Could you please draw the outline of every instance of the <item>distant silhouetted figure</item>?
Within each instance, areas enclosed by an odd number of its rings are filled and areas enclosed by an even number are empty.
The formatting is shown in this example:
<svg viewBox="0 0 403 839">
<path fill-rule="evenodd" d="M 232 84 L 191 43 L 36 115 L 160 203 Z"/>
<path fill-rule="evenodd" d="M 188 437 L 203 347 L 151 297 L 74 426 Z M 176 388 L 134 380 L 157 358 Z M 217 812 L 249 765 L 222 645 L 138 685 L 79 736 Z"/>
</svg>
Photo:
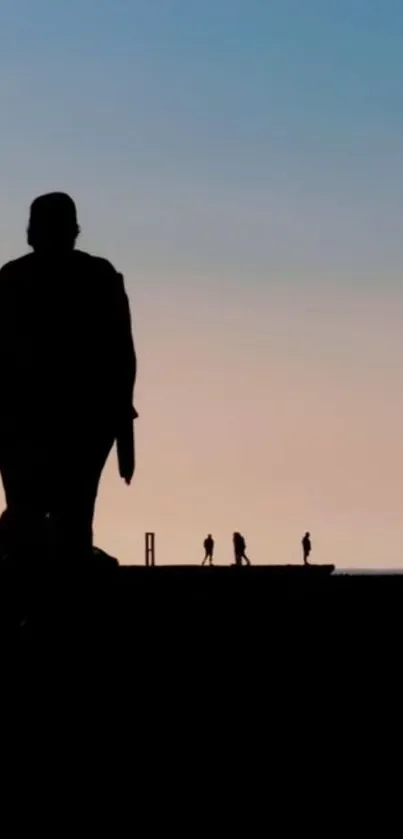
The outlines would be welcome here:
<svg viewBox="0 0 403 839">
<path fill-rule="evenodd" d="M 247 565 L 251 565 L 250 561 L 246 554 L 246 543 L 244 537 L 238 532 L 234 532 L 233 537 L 235 564 L 237 566 L 242 566 L 242 560 L 246 560 L 245 561 Z"/>
<path fill-rule="evenodd" d="M 306 532 L 302 540 L 303 553 L 303 557 L 304 565 L 309 565 L 309 556 L 311 552 L 312 546 L 311 547 L 310 533 Z"/>
<path fill-rule="evenodd" d="M 7 528 L 3 527 L 9 544 L 11 530 L 29 544 L 33 534 L 47 518 L 62 544 L 72 558 L 91 553 L 93 515 L 100 476 L 113 443 L 117 443 L 120 476 L 129 484 L 134 473 L 133 394 L 136 372 L 136 359 L 132 335 L 130 310 L 122 275 L 106 260 L 75 249 L 75 243 L 80 231 L 74 201 L 65 193 L 52 193 L 38 197 L 31 206 L 27 240 L 33 252 L 4 265 L 0 272 L 0 470 L 7 502 Z"/>
<path fill-rule="evenodd" d="M 205 556 L 202 562 L 202 566 L 204 566 L 208 560 L 210 566 L 213 565 L 214 544 L 214 540 L 211 534 L 208 534 L 207 538 L 205 539 L 203 544 L 205 552 Z"/>
</svg>

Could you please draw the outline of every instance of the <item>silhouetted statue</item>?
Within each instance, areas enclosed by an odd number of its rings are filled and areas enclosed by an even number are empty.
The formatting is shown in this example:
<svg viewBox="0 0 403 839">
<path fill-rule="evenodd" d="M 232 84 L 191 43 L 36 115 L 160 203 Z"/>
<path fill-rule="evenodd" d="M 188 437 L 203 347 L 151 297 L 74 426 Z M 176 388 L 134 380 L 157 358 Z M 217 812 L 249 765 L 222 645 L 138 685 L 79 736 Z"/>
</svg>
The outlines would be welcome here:
<svg viewBox="0 0 403 839">
<path fill-rule="evenodd" d="M 203 545 L 205 552 L 205 556 L 202 562 L 202 566 L 204 566 L 208 560 L 210 566 L 213 565 L 214 544 L 214 540 L 211 534 L 208 534 L 207 538 L 204 541 Z"/>
<path fill-rule="evenodd" d="M 246 543 L 244 537 L 238 532 L 234 532 L 233 536 L 233 540 L 235 563 L 236 566 L 242 566 L 242 560 L 246 560 L 245 561 L 247 565 L 251 565 L 250 561 L 246 554 Z"/>
<path fill-rule="evenodd" d="M 310 533 L 306 532 L 302 540 L 303 553 L 303 557 L 304 565 L 308 565 L 309 563 L 308 561 L 312 546 L 311 545 Z"/>
<path fill-rule="evenodd" d="M 9 543 L 11 530 L 29 544 L 33 533 L 49 518 L 61 544 L 72 557 L 92 551 L 92 524 L 99 480 L 107 458 L 116 440 L 120 475 L 129 485 L 135 470 L 133 393 L 136 374 L 136 358 L 132 336 L 130 310 L 122 275 L 106 260 L 75 249 L 76 240 L 80 232 L 74 201 L 65 193 L 52 193 L 38 197 L 31 206 L 27 241 L 34 251 L 4 265 L 0 272 L 0 470 L 6 497 L 8 515 L 3 529 Z"/>
</svg>

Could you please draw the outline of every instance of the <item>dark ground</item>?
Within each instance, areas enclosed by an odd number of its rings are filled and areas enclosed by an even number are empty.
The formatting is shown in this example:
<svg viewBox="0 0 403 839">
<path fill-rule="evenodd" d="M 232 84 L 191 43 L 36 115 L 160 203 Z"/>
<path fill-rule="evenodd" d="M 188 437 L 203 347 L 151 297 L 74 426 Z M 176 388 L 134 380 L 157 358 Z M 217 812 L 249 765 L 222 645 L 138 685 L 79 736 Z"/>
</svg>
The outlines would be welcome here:
<svg viewBox="0 0 403 839">
<path fill-rule="evenodd" d="M 380 642 L 400 639 L 403 617 L 403 575 L 351 576 L 333 575 L 331 566 L 255 566 L 250 568 L 178 566 L 147 568 L 141 566 L 121 567 L 65 568 L 52 564 L 34 572 L 32 565 L 25 574 L 11 567 L 2 569 L 1 584 L 3 631 L 5 637 L 18 635 L 21 649 L 42 650 L 57 645 L 60 650 L 91 640 L 95 654 L 99 642 L 104 650 L 117 649 L 165 651 L 179 660 L 192 650 L 195 655 L 209 649 L 212 660 L 221 652 L 225 659 L 255 649 L 265 656 L 270 651 L 300 650 L 301 655 L 318 654 L 322 646 L 340 648 L 346 643 L 365 649 Z"/>
<path fill-rule="evenodd" d="M 212 805 L 215 790 L 225 814 L 221 834 L 227 835 L 229 813 L 236 827 L 249 784 L 270 821 L 274 807 L 293 789 L 315 788 L 315 805 L 307 792 L 298 808 L 296 798 L 281 805 L 283 823 L 293 816 L 300 823 L 304 807 L 321 822 L 319 801 L 344 795 L 347 783 L 357 796 L 357 782 L 364 776 L 353 769 L 355 752 L 371 773 L 377 741 L 394 744 L 400 713 L 403 610 L 403 576 L 333 576 L 328 569 L 295 567 L 210 568 L 188 567 L 60 569 L 56 565 L 38 570 L 30 576 L 5 565 L 1 570 L 2 664 L 3 695 L 12 697 L 12 712 L 3 715 L 3 731 L 12 733 L 12 750 L 18 757 L 18 769 L 30 786 L 37 777 L 46 742 L 46 779 L 67 798 L 80 776 L 85 802 L 94 793 L 94 812 L 100 813 L 100 788 L 106 804 L 111 797 L 111 784 L 116 781 L 118 796 L 131 772 L 138 771 L 142 787 L 153 799 L 147 818 L 158 819 L 162 807 L 156 803 L 155 789 L 171 790 L 169 806 L 192 827 Z M 133 779 L 124 800 L 131 805 L 134 825 L 143 799 Z M 256 804 L 247 803 L 247 835 Z M 53 768 L 57 766 L 67 779 L 61 787 Z M 229 784 L 229 811 L 225 807 L 224 784 Z M 45 789 L 45 809 L 49 814 L 49 791 Z M 9 723 L 18 708 L 16 728 Z M 114 805 L 114 820 L 121 805 Z"/>
</svg>

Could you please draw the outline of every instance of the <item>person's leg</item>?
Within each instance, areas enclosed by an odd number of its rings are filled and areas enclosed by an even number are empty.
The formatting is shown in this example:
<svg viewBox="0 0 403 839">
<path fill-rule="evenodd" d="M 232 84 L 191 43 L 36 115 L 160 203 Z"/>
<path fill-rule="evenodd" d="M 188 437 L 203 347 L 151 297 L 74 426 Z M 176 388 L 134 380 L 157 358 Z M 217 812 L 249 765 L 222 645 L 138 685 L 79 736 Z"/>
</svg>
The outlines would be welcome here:
<svg viewBox="0 0 403 839">
<path fill-rule="evenodd" d="M 208 554 L 206 551 L 205 556 L 202 562 L 202 566 L 204 566 L 208 558 Z"/>
<path fill-rule="evenodd" d="M 22 436 L 17 439 L 9 438 L 2 442 L 0 449 L 0 470 L 7 506 L 2 517 L 2 548 L 8 552 L 29 553 L 34 549 L 45 548 L 46 480 L 46 476 L 42 466 L 42 456 L 41 447 L 38 440 Z"/>
<path fill-rule="evenodd" d="M 72 559 L 91 555 L 93 546 L 93 521 L 100 478 L 114 441 L 111 434 L 102 435 L 98 434 L 95 439 L 77 442 L 70 440 L 65 450 L 69 460 L 64 462 L 64 467 L 59 476 L 54 479 L 55 492 L 51 510 L 51 516 L 58 539 L 63 545 L 63 553 Z"/>
<path fill-rule="evenodd" d="M 247 565 L 250 566 L 251 564 L 250 560 L 249 559 L 245 553 L 243 553 L 243 558 L 244 558 Z"/>
</svg>

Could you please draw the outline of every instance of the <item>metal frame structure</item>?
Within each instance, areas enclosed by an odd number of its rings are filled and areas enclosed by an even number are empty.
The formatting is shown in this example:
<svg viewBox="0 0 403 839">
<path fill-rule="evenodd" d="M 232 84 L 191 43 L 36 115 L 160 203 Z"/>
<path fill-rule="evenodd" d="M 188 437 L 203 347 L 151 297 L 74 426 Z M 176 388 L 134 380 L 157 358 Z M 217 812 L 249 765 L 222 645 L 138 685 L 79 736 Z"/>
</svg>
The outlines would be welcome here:
<svg viewBox="0 0 403 839">
<path fill-rule="evenodd" d="M 145 532 L 145 563 L 146 567 L 155 567 L 155 532 Z"/>
</svg>

